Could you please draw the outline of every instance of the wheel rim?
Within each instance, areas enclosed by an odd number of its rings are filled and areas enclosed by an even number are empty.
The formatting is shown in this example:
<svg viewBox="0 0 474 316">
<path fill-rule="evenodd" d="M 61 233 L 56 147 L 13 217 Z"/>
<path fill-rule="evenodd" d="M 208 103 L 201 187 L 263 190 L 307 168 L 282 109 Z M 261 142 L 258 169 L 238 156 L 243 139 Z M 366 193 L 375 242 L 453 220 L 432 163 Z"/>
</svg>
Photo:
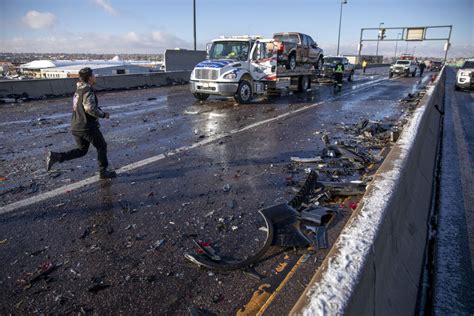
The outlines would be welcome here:
<svg viewBox="0 0 474 316">
<path fill-rule="evenodd" d="M 243 84 L 240 90 L 241 99 L 245 101 L 247 101 L 250 97 L 250 88 L 249 86 L 245 84 L 244 86 Z"/>
<path fill-rule="evenodd" d="M 292 57 L 290 60 L 290 67 L 291 69 L 295 69 L 296 67 L 296 61 L 295 57 Z"/>
</svg>

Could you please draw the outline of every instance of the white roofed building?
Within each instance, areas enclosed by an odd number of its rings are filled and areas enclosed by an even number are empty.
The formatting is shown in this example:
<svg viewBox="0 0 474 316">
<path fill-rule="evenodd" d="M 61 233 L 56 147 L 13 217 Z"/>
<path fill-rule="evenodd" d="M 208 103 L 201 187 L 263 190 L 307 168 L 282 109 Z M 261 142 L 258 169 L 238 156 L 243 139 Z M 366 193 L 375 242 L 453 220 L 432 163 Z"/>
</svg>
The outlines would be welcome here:
<svg viewBox="0 0 474 316">
<path fill-rule="evenodd" d="M 84 63 L 80 64 L 58 67 L 47 68 L 41 69 L 40 74 L 41 78 L 53 79 L 56 78 L 77 78 L 79 73 L 80 69 L 87 67 L 91 68 L 94 74 L 98 76 L 106 76 L 126 74 L 136 74 L 149 73 L 150 69 L 149 68 L 136 65 L 120 63 L 121 64 L 113 63 Z"/>
</svg>

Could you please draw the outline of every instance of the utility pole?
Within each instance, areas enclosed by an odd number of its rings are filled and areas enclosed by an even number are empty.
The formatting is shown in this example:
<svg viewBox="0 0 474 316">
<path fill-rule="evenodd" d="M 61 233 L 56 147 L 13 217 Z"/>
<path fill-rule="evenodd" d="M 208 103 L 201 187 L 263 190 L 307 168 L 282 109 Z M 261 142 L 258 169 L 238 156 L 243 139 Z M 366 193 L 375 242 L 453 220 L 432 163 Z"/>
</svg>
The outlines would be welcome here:
<svg viewBox="0 0 474 316">
<path fill-rule="evenodd" d="M 339 56 L 340 42 L 341 28 L 342 18 L 342 14 L 343 4 L 347 4 L 347 0 L 341 0 L 340 9 L 339 29 L 338 40 L 337 50 L 337 54 L 335 55 Z"/>
<path fill-rule="evenodd" d="M 376 52 L 376 56 L 378 56 L 379 43 L 381 35 L 380 29 L 381 27 L 384 23 L 385 22 L 381 22 L 379 25 L 379 31 L 377 39 L 377 45 Z"/>
<path fill-rule="evenodd" d="M 193 21 L 194 37 L 194 51 L 196 51 L 196 0 L 193 0 Z"/>
<path fill-rule="evenodd" d="M 396 60 L 397 58 L 397 50 L 398 46 L 399 36 L 401 36 L 402 33 L 398 33 L 397 36 L 396 44 L 395 49 L 394 59 Z"/>
</svg>

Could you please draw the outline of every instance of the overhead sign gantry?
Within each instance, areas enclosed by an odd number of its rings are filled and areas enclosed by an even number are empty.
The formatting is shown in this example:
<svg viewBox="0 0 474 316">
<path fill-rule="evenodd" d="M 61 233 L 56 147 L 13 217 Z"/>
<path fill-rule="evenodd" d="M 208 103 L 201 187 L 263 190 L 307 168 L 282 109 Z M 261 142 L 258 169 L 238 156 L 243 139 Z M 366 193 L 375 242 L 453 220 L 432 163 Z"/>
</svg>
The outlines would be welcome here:
<svg viewBox="0 0 474 316">
<path fill-rule="evenodd" d="M 363 46 L 363 42 L 378 41 L 376 42 L 383 41 L 404 41 L 408 42 L 413 41 L 445 41 L 444 49 L 445 53 L 444 59 L 445 63 L 447 58 L 447 53 L 450 47 L 450 39 L 452 31 L 452 25 L 443 25 L 439 26 L 431 26 L 409 27 L 390 27 L 368 28 L 362 28 L 361 30 L 360 41 L 358 47 L 358 60 L 360 64 L 361 53 Z M 449 35 L 445 37 L 442 36 L 438 37 L 431 37 L 427 36 L 427 31 L 431 29 L 439 29 L 449 31 Z M 364 38 L 364 32 L 367 31 L 374 31 L 374 30 L 378 31 L 377 38 Z M 386 34 L 387 30 L 395 31 L 394 34 L 401 34 L 401 38 L 390 38 L 392 37 L 387 38 Z"/>
</svg>

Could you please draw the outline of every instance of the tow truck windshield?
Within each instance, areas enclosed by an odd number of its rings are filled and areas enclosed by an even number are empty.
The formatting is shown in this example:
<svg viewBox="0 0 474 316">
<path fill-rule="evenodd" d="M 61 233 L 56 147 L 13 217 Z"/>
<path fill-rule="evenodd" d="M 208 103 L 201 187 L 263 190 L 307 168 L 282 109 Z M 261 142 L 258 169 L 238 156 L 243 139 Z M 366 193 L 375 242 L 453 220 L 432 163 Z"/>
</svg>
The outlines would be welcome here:
<svg viewBox="0 0 474 316">
<path fill-rule="evenodd" d="M 209 56 L 210 59 L 233 59 L 241 61 L 244 61 L 248 59 L 249 49 L 249 42 L 241 41 L 221 41 L 217 42 L 214 42 L 211 48 Z"/>
</svg>

